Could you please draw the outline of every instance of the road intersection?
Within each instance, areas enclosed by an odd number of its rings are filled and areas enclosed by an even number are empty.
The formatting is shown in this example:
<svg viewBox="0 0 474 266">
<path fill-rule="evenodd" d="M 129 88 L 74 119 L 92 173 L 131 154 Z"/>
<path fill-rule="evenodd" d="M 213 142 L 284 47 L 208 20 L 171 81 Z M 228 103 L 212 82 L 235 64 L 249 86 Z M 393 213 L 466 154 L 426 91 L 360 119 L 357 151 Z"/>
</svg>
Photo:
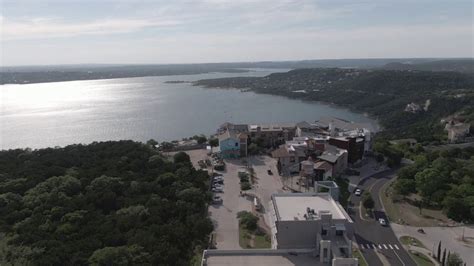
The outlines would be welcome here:
<svg viewBox="0 0 474 266">
<path fill-rule="evenodd" d="M 355 239 L 364 257 L 367 261 L 369 265 L 385 265 L 383 264 L 406 266 L 415 266 L 416 264 L 411 258 L 407 251 L 403 248 L 390 226 L 390 221 L 386 227 L 379 224 L 378 219 L 383 218 L 387 221 L 389 221 L 383 209 L 383 205 L 379 196 L 381 189 L 385 183 L 389 181 L 395 174 L 395 170 L 388 170 L 373 175 L 361 181 L 358 186 L 363 192 L 368 190 L 375 202 L 374 213 L 374 217 L 366 218 L 361 215 L 360 204 L 360 197 L 351 195 L 350 200 L 351 204 L 350 215 L 355 224 Z"/>
</svg>

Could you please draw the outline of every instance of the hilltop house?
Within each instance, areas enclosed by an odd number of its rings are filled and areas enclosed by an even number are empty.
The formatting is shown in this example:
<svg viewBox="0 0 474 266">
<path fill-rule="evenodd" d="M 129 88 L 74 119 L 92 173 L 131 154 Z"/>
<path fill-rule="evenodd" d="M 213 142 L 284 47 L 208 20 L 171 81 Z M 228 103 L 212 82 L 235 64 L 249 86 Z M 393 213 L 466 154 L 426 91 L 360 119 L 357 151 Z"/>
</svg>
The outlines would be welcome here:
<svg viewBox="0 0 474 266">
<path fill-rule="evenodd" d="M 460 142 L 464 141 L 465 137 L 469 135 L 470 131 L 470 124 L 468 123 L 456 123 L 453 121 L 451 121 L 446 124 L 445 129 L 448 133 L 448 141 L 452 143 Z"/>
</svg>

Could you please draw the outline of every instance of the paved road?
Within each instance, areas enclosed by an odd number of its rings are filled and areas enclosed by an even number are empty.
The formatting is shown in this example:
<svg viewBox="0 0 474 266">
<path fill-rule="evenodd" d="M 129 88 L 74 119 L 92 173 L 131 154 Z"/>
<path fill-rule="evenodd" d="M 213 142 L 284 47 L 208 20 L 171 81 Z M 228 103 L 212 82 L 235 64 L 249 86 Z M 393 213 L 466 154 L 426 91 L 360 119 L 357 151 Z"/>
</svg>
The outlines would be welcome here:
<svg viewBox="0 0 474 266">
<path fill-rule="evenodd" d="M 375 218 L 365 218 L 361 219 L 359 213 L 360 197 L 352 195 L 350 199 L 354 207 L 353 207 L 350 215 L 354 221 L 355 225 L 355 239 L 361 250 L 369 265 L 382 265 L 384 264 L 406 266 L 416 266 L 416 263 L 414 262 L 398 240 L 390 226 L 381 226 L 376 219 L 383 218 L 388 221 L 381 204 L 379 194 L 381 188 L 394 174 L 394 170 L 389 170 L 376 174 L 360 183 L 359 187 L 364 191 L 369 191 L 375 202 Z"/>
</svg>

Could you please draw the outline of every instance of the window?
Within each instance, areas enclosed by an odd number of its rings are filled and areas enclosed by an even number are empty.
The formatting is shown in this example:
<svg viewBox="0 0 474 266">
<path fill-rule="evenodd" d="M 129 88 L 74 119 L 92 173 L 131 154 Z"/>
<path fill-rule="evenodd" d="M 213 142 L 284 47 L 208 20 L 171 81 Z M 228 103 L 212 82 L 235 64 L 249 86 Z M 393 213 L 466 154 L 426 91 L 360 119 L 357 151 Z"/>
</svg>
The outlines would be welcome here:
<svg viewBox="0 0 474 266">
<path fill-rule="evenodd" d="M 325 248 L 323 250 L 323 258 L 326 258 L 328 255 L 328 250 L 329 249 Z"/>
<path fill-rule="evenodd" d="M 295 157 L 290 157 L 290 162 L 293 163 L 295 162 Z"/>
<path fill-rule="evenodd" d="M 336 230 L 336 235 L 338 236 L 342 236 L 344 232 L 343 230 Z"/>
<path fill-rule="evenodd" d="M 235 147 L 239 147 L 237 146 L 239 145 L 236 141 L 235 146 Z"/>
</svg>

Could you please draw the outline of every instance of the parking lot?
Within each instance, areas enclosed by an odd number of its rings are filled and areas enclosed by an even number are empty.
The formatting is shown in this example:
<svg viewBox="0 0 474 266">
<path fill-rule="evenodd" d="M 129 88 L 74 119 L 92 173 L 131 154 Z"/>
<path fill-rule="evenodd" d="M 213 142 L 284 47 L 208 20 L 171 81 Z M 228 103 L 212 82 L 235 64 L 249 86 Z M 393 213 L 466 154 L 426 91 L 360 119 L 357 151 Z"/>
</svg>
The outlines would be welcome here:
<svg viewBox="0 0 474 266">
<path fill-rule="evenodd" d="M 239 234 L 237 212 L 245 210 L 252 211 L 253 207 L 253 196 L 257 196 L 261 205 L 260 217 L 269 228 L 267 215 L 272 194 L 284 192 L 282 183 L 276 167 L 276 160 L 268 156 L 254 156 L 248 158 L 248 165 L 254 169 L 256 178 L 255 182 L 251 190 L 247 190 L 245 194 L 252 196 L 242 197 L 240 194 L 240 186 L 238 172 L 248 166 L 240 159 L 230 160 L 225 160 L 226 166 L 224 171 L 213 171 L 222 175 L 224 183 L 222 193 L 213 193 L 222 199 L 222 203 L 214 203 L 209 206 L 209 215 L 214 225 L 214 240 L 218 249 L 241 249 L 239 242 Z M 204 160 L 208 158 L 206 150 L 192 150 L 187 152 L 194 166 L 199 169 L 198 160 Z M 267 172 L 271 169 L 271 175 Z"/>
<path fill-rule="evenodd" d="M 215 237 L 216 247 L 219 249 L 241 249 L 239 245 L 239 237 L 237 213 L 244 210 L 251 211 L 252 207 L 252 202 L 245 198 L 240 196 L 240 187 L 238 175 L 238 170 L 243 167 L 241 160 L 226 160 L 226 171 L 221 172 L 224 180 L 224 189 L 223 193 L 215 193 L 215 195 L 219 195 L 222 199 L 222 203 L 218 204 L 212 204 L 209 208 L 209 215 L 214 224 L 215 230 Z"/>
</svg>

